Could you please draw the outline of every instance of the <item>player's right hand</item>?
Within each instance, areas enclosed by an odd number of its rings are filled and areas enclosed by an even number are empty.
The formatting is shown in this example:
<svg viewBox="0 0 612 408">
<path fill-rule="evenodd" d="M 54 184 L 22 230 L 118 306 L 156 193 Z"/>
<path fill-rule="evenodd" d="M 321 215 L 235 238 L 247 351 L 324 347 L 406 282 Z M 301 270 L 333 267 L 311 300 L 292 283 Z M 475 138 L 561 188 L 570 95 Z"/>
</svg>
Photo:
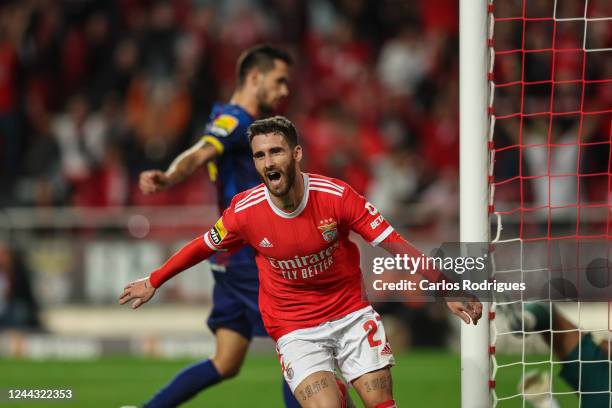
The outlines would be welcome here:
<svg viewBox="0 0 612 408">
<path fill-rule="evenodd" d="M 157 170 L 149 170 L 141 173 L 139 179 L 139 185 L 141 192 L 145 194 L 149 194 L 165 190 L 170 186 L 170 181 L 168 176 L 164 172 Z"/>
<path fill-rule="evenodd" d="M 119 299 L 119 303 L 122 305 L 134 299 L 135 299 L 130 306 L 135 309 L 148 302 L 152 298 L 155 293 L 156 289 L 150 282 L 148 277 L 130 283 L 126 285 Z"/>
<path fill-rule="evenodd" d="M 474 323 L 472 324 L 476 325 L 482 315 L 482 304 L 479 300 L 472 296 L 466 302 L 459 301 L 446 300 L 447 306 L 451 312 L 463 320 L 467 324 Z"/>
</svg>

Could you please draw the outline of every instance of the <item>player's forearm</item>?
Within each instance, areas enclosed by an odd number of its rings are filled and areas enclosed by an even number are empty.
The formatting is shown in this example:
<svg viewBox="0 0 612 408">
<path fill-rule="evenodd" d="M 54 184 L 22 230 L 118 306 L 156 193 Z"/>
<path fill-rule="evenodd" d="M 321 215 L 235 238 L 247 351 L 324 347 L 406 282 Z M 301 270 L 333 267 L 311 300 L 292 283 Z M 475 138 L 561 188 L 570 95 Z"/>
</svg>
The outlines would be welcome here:
<svg viewBox="0 0 612 408">
<path fill-rule="evenodd" d="M 197 155 L 194 150 L 194 148 L 192 148 L 180 154 L 171 164 L 165 173 L 168 178 L 169 184 L 174 185 L 183 181 L 196 171 L 200 167 L 204 164 Z"/>
<path fill-rule="evenodd" d="M 392 255 L 399 255 L 403 256 L 406 255 L 411 258 L 419 258 L 423 256 L 423 252 L 406 240 L 394 230 L 386 239 L 381 242 L 380 246 Z M 422 268 L 416 272 L 418 273 L 431 282 L 438 282 L 446 278 L 441 272 L 434 268 Z"/>
<path fill-rule="evenodd" d="M 153 287 L 157 288 L 177 274 L 197 264 L 211 256 L 215 252 L 207 246 L 201 236 L 200 236 L 187 244 L 165 262 L 166 263 L 150 274 L 149 279 Z"/>
</svg>

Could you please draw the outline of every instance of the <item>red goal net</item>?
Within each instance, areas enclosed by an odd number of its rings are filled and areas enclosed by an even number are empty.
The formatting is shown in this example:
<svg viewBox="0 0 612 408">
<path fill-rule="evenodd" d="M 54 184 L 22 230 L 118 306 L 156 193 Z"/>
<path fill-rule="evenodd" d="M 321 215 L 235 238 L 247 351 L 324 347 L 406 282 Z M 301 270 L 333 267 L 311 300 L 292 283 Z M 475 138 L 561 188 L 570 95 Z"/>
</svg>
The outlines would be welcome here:
<svg viewBox="0 0 612 408">
<path fill-rule="evenodd" d="M 493 243 L 515 243 L 520 253 L 517 269 L 522 275 L 527 272 L 524 246 L 528 243 L 612 238 L 611 224 L 612 92 L 612 2 L 608 0 L 496 0 L 489 3 L 490 94 L 489 99 L 491 167 L 489 179 L 491 195 L 489 209 L 493 226 Z M 539 338 L 542 333 L 526 333 L 524 321 L 518 330 L 495 311 L 500 306 L 518 307 L 523 320 L 525 300 L 500 301 L 493 308 L 491 327 L 492 398 L 495 406 L 534 406 L 534 397 L 542 396 L 559 400 L 562 406 L 579 406 L 584 391 L 559 384 L 558 373 L 563 362 Z M 576 332 L 582 334 L 588 332 L 605 340 L 610 332 L 609 304 L 584 304 L 580 302 L 566 302 L 558 307 L 575 325 Z M 536 371 L 544 372 L 546 385 L 532 393 L 522 379 L 530 379 Z M 541 298 L 538 302 L 551 303 L 551 298 Z M 506 272 L 498 264 L 495 274 Z M 519 357 L 502 357 L 503 353 Z"/>
</svg>

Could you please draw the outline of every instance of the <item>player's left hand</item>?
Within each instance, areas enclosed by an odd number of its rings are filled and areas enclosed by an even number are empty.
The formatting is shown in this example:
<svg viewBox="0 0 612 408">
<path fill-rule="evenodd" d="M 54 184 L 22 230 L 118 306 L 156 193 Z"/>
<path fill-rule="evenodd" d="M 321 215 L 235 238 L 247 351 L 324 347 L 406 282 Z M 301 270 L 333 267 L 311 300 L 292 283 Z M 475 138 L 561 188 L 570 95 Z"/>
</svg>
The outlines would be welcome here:
<svg viewBox="0 0 612 408">
<path fill-rule="evenodd" d="M 482 315 L 482 303 L 475 298 L 472 298 L 471 300 L 463 302 L 461 301 L 446 301 L 447 305 L 451 312 L 456 315 L 463 320 L 466 324 L 470 324 L 470 320 L 475 326 Z"/>
<path fill-rule="evenodd" d="M 119 299 L 119 303 L 122 305 L 134 299 L 135 299 L 130 306 L 135 309 L 146 303 L 154 296 L 156 289 L 150 282 L 148 277 L 130 283 L 126 285 Z"/>
</svg>

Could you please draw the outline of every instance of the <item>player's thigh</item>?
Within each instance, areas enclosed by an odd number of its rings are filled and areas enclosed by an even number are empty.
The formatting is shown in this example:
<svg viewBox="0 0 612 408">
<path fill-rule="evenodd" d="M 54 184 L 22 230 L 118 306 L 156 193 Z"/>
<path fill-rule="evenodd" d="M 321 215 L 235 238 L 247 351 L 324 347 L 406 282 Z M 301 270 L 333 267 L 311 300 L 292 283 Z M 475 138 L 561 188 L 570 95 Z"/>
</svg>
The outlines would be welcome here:
<svg viewBox="0 0 612 408">
<path fill-rule="evenodd" d="M 237 375 L 243 363 L 250 344 L 250 339 L 245 338 L 243 335 L 231 329 L 221 327 L 217 329 L 215 333 L 216 341 L 216 350 L 212 360 L 220 375 L 225 378 Z"/>
<path fill-rule="evenodd" d="M 334 373 L 327 371 L 318 371 L 307 376 L 297 387 L 294 392 L 296 398 L 302 407 L 307 408 L 342 408 L 342 399 L 340 391 L 336 382 Z"/>
<path fill-rule="evenodd" d="M 370 306 L 348 316 L 346 322 L 338 321 L 341 326 L 340 334 L 336 339 L 338 344 L 336 356 L 338 366 L 347 381 L 352 382 L 365 374 L 392 366 L 395 362 L 380 316 Z"/>
<path fill-rule="evenodd" d="M 299 331 L 302 336 L 296 336 L 294 332 L 281 337 L 277 342 L 276 347 L 282 372 L 286 381 L 293 393 L 297 396 L 296 390 L 303 381 L 311 375 L 320 372 L 328 372 L 333 375 L 335 367 L 334 364 L 334 358 L 332 345 L 326 340 L 319 337 L 316 328 L 314 332 L 304 331 Z"/>
<path fill-rule="evenodd" d="M 366 408 L 375 407 L 376 405 L 386 401 L 393 400 L 392 385 L 392 378 L 390 368 L 387 367 L 382 369 L 364 374 L 351 383 L 363 401 Z"/>
</svg>

